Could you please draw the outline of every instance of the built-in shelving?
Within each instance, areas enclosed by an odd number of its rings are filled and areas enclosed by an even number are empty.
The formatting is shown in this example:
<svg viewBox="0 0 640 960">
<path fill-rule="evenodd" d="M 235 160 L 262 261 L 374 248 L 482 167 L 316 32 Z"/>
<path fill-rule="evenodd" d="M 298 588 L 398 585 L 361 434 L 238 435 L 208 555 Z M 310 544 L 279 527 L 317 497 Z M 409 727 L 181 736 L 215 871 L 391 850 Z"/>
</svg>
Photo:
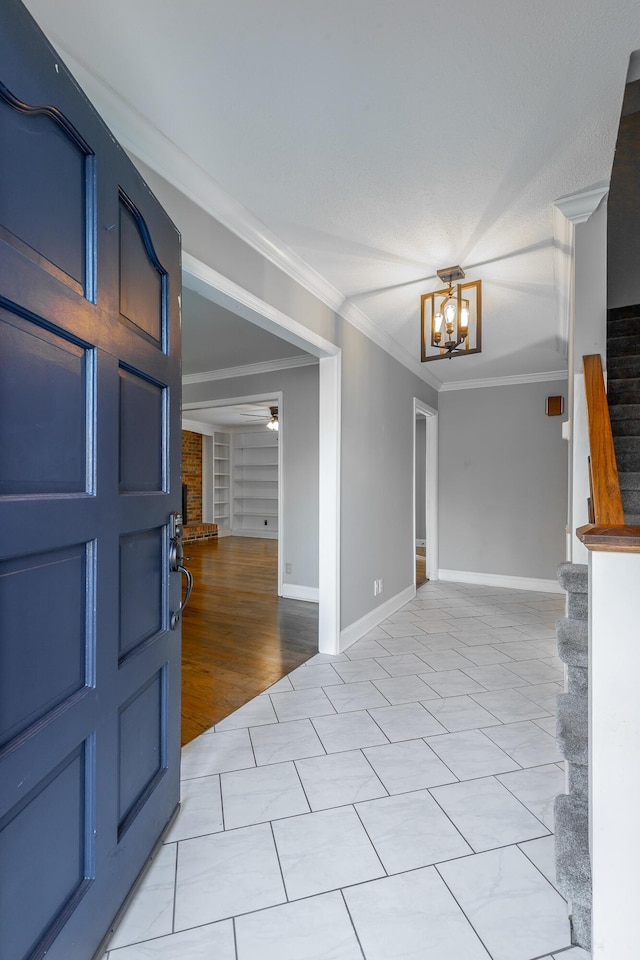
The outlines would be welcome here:
<svg viewBox="0 0 640 960">
<path fill-rule="evenodd" d="M 231 528 L 231 508 L 230 491 L 231 477 L 231 439 L 230 434 L 216 431 L 213 437 L 213 475 L 214 479 L 213 494 L 213 508 L 214 522 L 218 524 L 219 532 L 228 532 Z"/>
<path fill-rule="evenodd" d="M 267 430 L 262 424 L 258 429 L 236 431 L 233 436 L 233 466 L 232 531 L 234 535 L 277 539 L 278 533 L 278 432 Z"/>
</svg>

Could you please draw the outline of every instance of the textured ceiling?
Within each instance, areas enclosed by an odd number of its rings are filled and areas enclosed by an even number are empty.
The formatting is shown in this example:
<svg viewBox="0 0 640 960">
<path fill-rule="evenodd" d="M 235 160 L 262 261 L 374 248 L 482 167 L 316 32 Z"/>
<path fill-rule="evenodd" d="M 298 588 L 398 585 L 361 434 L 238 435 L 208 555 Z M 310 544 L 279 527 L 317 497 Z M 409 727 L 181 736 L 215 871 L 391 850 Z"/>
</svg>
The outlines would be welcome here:
<svg viewBox="0 0 640 960">
<path fill-rule="evenodd" d="M 555 199 L 609 179 L 629 55 L 640 46 L 640 0 L 484 0 L 394 0 L 326 0 L 315 4 L 291 0 L 181 0 L 27 0 L 27 5 L 53 41 L 188 156 L 227 192 L 412 355 L 418 358 L 419 294 L 435 288 L 435 269 L 461 262 L 469 279 L 482 278 L 484 305 L 483 354 L 424 366 L 439 379 L 459 380 L 563 370 L 567 362 L 558 350 L 554 295 L 552 206 Z"/>
</svg>

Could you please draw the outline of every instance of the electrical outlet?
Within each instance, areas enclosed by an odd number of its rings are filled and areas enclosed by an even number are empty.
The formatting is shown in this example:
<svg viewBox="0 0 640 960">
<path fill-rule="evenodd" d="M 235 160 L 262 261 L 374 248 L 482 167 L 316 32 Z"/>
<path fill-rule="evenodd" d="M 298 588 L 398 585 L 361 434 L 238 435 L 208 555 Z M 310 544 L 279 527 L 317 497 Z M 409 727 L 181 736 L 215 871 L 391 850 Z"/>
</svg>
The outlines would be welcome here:
<svg viewBox="0 0 640 960">
<path fill-rule="evenodd" d="M 285 565 L 285 573 L 287 574 L 291 574 L 292 572 L 292 564 L 288 562 Z"/>
</svg>

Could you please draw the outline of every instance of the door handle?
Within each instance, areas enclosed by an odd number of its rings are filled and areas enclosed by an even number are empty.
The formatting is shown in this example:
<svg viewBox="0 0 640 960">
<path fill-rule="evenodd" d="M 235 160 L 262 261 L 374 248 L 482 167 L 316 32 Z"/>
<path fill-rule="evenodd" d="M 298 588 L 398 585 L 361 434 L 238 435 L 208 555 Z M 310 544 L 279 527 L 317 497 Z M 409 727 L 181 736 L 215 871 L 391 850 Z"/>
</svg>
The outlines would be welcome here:
<svg viewBox="0 0 640 960">
<path fill-rule="evenodd" d="M 176 572 L 179 572 L 185 576 L 187 581 L 187 586 L 186 595 L 184 599 L 181 603 L 177 611 L 173 612 L 170 619 L 170 625 L 171 629 L 175 629 L 183 611 L 187 605 L 191 596 L 194 581 L 192 573 L 186 568 L 181 563 L 178 567 Z"/>
<path fill-rule="evenodd" d="M 181 513 L 173 512 L 170 517 L 169 568 L 171 572 L 178 572 L 185 576 L 187 583 L 186 595 L 176 611 L 172 612 L 170 616 L 170 629 L 175 629 L 181 617 L 182 612 L 188 603 L 191 596 L 194 581 L 191 573 L 184 565 L 185 558 L 183 553 L 182 534 L 183 527 Z"/>
</svg>

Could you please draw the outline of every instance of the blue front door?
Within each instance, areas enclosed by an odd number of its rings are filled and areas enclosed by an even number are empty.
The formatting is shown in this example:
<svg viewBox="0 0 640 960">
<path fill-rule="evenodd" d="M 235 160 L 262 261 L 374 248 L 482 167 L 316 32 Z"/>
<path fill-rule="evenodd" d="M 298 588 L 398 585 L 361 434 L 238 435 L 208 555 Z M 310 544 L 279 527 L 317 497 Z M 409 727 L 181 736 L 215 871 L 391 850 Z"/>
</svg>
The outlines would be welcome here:
<svg viewBox="0 0 640 960">
<path fill-rule="evenodd" d="M 180 243 L 177 231 L 18 0 L 3 0 L 0 27 L 0 958 L 10 960 L 90 960 L 178 802 L 180 630 L 171 628 L 171 614 L 180 603 L 180 575 L 169 571 L 169 514 L 180 509 Z"/>
</svg>

